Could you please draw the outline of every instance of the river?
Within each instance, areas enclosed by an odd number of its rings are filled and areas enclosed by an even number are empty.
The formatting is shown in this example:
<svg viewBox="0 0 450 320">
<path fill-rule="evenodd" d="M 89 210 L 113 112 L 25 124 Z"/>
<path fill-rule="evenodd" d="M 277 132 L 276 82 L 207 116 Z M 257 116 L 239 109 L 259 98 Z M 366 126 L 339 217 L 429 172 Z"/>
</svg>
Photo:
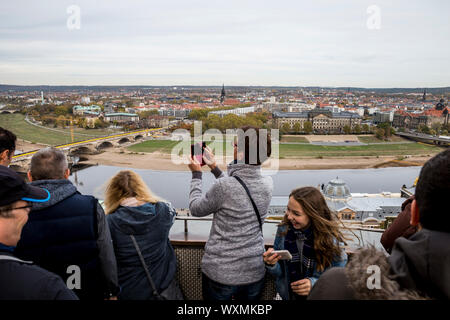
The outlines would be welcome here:
<svg viewBox="0 0 450 320">
<path fill-rule="evenodd" d="M 385 191 L 398 193 L 403 184 L 410 187 L 419 174 L 421 167 L 397 167 L 395 168 L 363 169 L 310 170 L 280 170 L 276 175 L 272 176 L 274 183 L 274 196 L 287 196 L 293 188 L 304 186 L 318 186 L 338 177 L 346 182 L 351 192 L 356 193 L 379 193 Z M 191 173 L 186 171 L 160 171 L 129 168 L 141 176 L 155 194 L 169 201 L 177 208 L 187 208 Z M 93 195 L 100 199 L 104 199 L 104 192 L 108 179 L 121 170 L 125 170 L 127 168 L 98 165 L 81 170 L 71 175 L 70 179 L 78 188 L 81 193 Z M 203 172 L 203 191 L 207 190 L 215 180 L 211 173 Z"/>
<path fill-rule="evenodd" d="M 419 174 L 421 167 L 401 167 L 399 168 L 358 169 L 312 170 L 282 170 L 272 177 L 274 182 L 274 196 L 287 196 L 293 188 L 304 186 L 318 186 L 338 177 L 346 182 L 351 192 L 356 193 L 379 193 L 385 191 L 398 193 L 403 184 L 410 187 L 415 179 Z M 191 173 L 182 171 L 160 171 L 129 168 L 140 175 L 156 195 L 171 202 L 175 208 L 187 208 Z M 107 181 L 117 172 L 127 168 L 99 165 L 80 170 L 71 175 L 70 179 L 77 187 L 81 193 L 93 195 L 99 199 L 103 199 Z M 381 249 L 379 241 L 381 233 L 357 231 L 357 235 L 361 238 L 362 243 L 353 242 L 354 246 L 372 244 Z M 207 237 L 210 229 L 210 221 L 189 221 L 189 231 L 201 237 Z M 264 228 L 264 237 L 271 240 L 275 235 L 277 225 L 265 223 Z M 203 172 L 203 188 L 204 192 L 211 186 L 215 179 L 211 173 Z M 182 221 L 176 221 L 170 234 L 181 234 L 184 230 L 184 225 Z"/>
</svg>

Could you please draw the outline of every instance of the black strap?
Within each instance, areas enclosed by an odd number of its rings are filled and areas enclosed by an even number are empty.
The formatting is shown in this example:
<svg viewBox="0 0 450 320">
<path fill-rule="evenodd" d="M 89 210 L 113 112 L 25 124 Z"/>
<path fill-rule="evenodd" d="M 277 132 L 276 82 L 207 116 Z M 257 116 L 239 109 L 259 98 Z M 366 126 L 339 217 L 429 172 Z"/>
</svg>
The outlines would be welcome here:
<svg viewBox="0 0 450 320">
<path fill-rule="evenodd" d="M 132 235 L 130 235 L 136 250 L 138 254 L 147 277 L 151 287 L 153 291 L 153 295 L 159 298 L 161 298 L 152 279 L 148 270 L 148 268 L 143 257 L 136 240 L 134 236 Z"/>
<path fill-rule="evenodd" d="M 301 273 L 303 277 L 303 250 L 304 242 L 306 239 L 306 238 L 303 234 L 299 237 L 300 236 L 297 236 L 296 243 L 299 254 L 300 262 Z"/>
<path fill-rule="evenodd" d="M 260 214 L 254 201 L 247 186 L 245 184 L 239 177 L 235 176 L 232 176 L 242 185 L 251 201 L 253 208 L 257 216 L 257 218 L 260 228 L 261 232 L 263 231 L 262 228 L 262 224 Z"/>
</svg>

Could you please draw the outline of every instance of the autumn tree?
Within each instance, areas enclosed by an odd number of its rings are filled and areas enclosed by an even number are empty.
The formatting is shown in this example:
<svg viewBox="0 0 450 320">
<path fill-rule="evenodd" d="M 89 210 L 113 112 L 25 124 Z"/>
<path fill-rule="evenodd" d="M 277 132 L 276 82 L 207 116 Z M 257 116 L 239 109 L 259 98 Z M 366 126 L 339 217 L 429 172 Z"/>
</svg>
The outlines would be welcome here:
<svg viewBox="0 0 450 320">
<path fill-rule="evenodd" d="M 305 133 L 310 134 L 313 132 L 313 127 L 311 122 L 309 121 L 305 121 L 307 122 L 304 122 L 303 128 Z"/>
</svg>

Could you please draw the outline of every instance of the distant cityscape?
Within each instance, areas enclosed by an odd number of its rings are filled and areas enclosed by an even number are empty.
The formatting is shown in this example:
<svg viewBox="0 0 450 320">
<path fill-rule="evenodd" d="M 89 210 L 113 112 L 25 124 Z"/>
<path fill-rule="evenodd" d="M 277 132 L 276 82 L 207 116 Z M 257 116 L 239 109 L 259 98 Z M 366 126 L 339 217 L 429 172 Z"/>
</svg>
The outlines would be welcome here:
<svg viewBox="0 0 450 320">
<path fill-rule="evenodd" d="M 191 125 L 193 120 L 199 120 L 212 117 L 229 118 L 259 113 L 265 117 L 264 126 L 280 129 L 282 133 L 332 134 L 369 133 L 376 133 L 375 127 L 381 124 L 387 124 L 399 130 L 416 131 L 436 135 L 447 135 L 449 128 L 449 114 L 448 99 L 450 95 L 450 88 L 398 89 L 385 89 L 298 87 L 241 87 L 211 86 L 128 87 L 36 86 L 20 86 L 0 85 L 0 113 L 18 112 L 29 115 L 32 120 L 45 125 L 64 126 L 69 124 L 69 119 L 79 127 L 92 128 L 113 126 L 122 127 L 127 130 L 146 128 Z"/>
</svg>

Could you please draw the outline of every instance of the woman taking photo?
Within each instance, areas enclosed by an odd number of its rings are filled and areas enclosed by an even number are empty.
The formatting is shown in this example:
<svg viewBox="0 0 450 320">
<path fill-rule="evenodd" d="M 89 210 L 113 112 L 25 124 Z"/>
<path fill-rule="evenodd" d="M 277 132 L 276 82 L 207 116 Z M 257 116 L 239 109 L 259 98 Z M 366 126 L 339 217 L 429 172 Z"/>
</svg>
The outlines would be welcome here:
<svg viewBox="0 0 450 320">
<path fill-rule="evenodd" d="M 145 184 L 139 175 L 130 170 L 118 172 L 109 182 L 106 189 L 105 202 L 107 219 L 111 233 L 118 267 L 118 276 L 121 289 L 118 298 L 125 300 L 147 300 L 160 299 L 159 294 L 163 295 L 166 299 L 181 299 L 182 295 L 175 278 L 176 268 L 176 258 L 174 250 L 169 241 L 169 232 L 175 220 L 176 212 L 169 203 L 163 201 L 154 195 Z M 144 262 L 149 273 L 148 275 L 144 268 Z"/>
<path fill-rule="evenodd" d="M 274 243 L 274 247 L 269 249 L 262 255 L 268 272 L 276 278 L 277 291 L 283 300 L 300 300 L 306 298 L 315 282 L 326 269 L 337 266 L 346 266 L 347 256 L 341 245 L 345 239 L 339 228 L 337 220 L 328 207 L 324 198 L 319 190 L 313 187 L 304 187 L 293 190 L 290 194 L 286 212 L 283 222 L 279 225 Z M 280 254 L 271 254 L 275 250 L 288 250 L 292 256 L 292 260 L 281 260 Z"/>
</svg>

